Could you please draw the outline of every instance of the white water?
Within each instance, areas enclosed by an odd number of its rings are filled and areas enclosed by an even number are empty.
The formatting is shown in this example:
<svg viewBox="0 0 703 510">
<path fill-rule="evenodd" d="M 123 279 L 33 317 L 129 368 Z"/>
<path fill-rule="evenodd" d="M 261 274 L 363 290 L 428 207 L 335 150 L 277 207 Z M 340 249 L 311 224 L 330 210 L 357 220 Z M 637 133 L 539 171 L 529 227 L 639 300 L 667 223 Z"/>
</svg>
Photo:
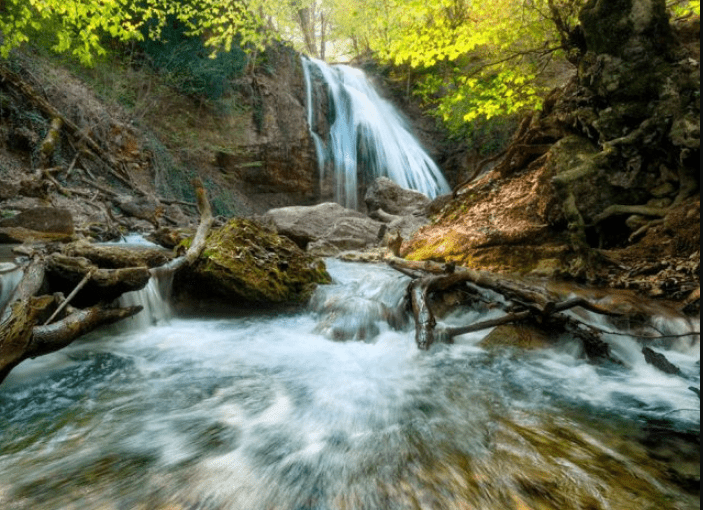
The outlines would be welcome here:
<svg viewBox="0 0 703 510">
<path fill-rule="evenodd" d="M 415 346 L 412 327 L 397 332 L 383 318 L 400 303 L 408 280 L 387 267 L 327 262 L 336 284 L 321 287 L 307 310 L 293 313 L 186 319 L 169 316 L 157 292 L 144 291 L 141 300 L 159 313 L 140 325 L 102 330 L 60 352 L 21 364 L 0 388 L 0 509 L 148 509 L 355 510 L 476 508 L 482 510 L 524 509 L 514 501 L 538 497 L 521 489 L 524 480 L 544 480 L 554 500 L 536 509 L 693 509 L 696 503 L 660 477 L 639 446 L 619 448 L 625 436 L 634 436 L 646 420 L 664 420 L 673 431 L 699 428 L 699 400 L 687 387 L 700 385 L 698 344 L 684 341 L 661 351 L 682 368 L 684 377 L 664 375 L 643 362 L 633 339 L 613 337 L 618 355 L 628 359 L 628 367 L 588 364 L 567 342 L 542 352 L 486 351 L 476 345 L 486 332 L 461 336 L 455 344 L 420 353 Z M 478 317 L 479 311 L 455 314 L 447 321 L 458 324 Z M 342 343 L 331 338 L 357 338 Z"/>
<path fill-rule="evenodd" d="M 330 66 L 320 60 L 303 58 L 308 108 L 308 124 L 316 146 L 322 181 L 326 167 L 331 166 L 335 185 L 335 201 L 349 208 L 358 209 L 358 183 L 360 172 L 364 172 L 369 183 L 379 176 L 388 177 L 402 187 L 418 191 L 432 198 L 451 190 L 442 173 L 411 133 L 405 121 L 389 102 L 380 97 L 361 70 L 343 65 Z M 328 140 L 322 141 L 314 124 L 314 107 L 316 102 L 313 98 L 311 74 L 315 69 L 329 89 L 329 104 L 334 116 Z"/>
<path fill-rule="evenodd" d="M 21 268 L 13 263 L 6 263 L 0 262 L 0 312 L 4 311 L 4 308 L 14 293 L 23 275 Z"/>
</svg>

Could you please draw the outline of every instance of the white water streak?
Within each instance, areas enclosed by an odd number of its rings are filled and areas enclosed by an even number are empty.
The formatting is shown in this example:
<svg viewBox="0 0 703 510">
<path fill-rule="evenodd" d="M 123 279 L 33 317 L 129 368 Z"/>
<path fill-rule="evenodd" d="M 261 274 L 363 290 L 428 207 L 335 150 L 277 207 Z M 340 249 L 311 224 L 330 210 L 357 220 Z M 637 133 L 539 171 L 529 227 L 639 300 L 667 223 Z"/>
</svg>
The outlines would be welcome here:
<svg viewBox="0 0 703 510">
<path fill-rule="evenodd" d="M 410 132 L 405 121 L 390 103 L 379 96 L 361 70 L 344 65 L 330 66 L 320 60 L 303 58 L 303 67 L 305 75 L 309 126 L 316 144 L 321 172 L 321 179 L 325 179 L 324 170 L 329 156 L 334 174 L 335 200 L 346 207 L 357 209 L 358 178 L 360 170 L 366 172 L 370 182 L 378 177 L 385 176 L 404 188 L 418 191 L 432 198 L 451 190 L 441 171 Z M 330 128 L 326 151 L 322 149 L 319 136 L 315 131 L 311 77 L 313 66 L 323 78 L 329 90 L 330 105 L 334 112 L 334 121 Z"/>
</svg>

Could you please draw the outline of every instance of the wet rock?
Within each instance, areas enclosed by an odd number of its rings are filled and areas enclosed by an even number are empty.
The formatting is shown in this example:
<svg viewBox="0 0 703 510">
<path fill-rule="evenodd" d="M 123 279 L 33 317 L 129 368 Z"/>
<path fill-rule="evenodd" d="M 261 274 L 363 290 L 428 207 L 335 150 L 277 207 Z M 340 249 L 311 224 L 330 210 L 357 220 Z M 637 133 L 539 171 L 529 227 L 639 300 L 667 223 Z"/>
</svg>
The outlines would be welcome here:
<svg viewBox="0 0 703 510">
<path fill-rule="evenodd" d="M 642 352 L 645 358 L 646 362 L 652 365 L 661 371 L 668 374 L 677 375 L 681 373 L 680 369 L 669 361 L 665 356 L 655 351 L 648 347 L 643 347 Z"/>
<path fill-rule="evenodd" d="M 61 253 L 67 256 L 86 258 L 99 267 L 110 269 L 134 267 L 155 267 L 160 266 L 171 260 L 172 256 L 164 250 L 140 246 L 133 246 L 126 248 L 114 245 L 108 245 L 91 243 L 85 240 L 80 240 L 61 247 Z"/>
<path fill-rule="evenodd" d="M 345 208 L 335 203 L 329 202 L 313 206 L 296 206 L 274 209 L 267 212 L 263 217 L 264 221 L 271 221 L 280 235 L 287 236 L 303 249 L 315 248 L 319 252 L 325 251 L 361 249 L 368 246 L 378 245 L 381 222 L 370 219 L 360 212 Z"/>
<path fill-rule="evenodd" d="M 263 303 L 276 304 L 305 302 L 311 295 L 317 284 L 331 282 L 323 261 L 304 252 L 291 240 L 253 221 L 234 218 L 208 236 L 205 249 L 195 263 L 179 272 L 174 282 L 174 290 L 179 296 L 184 293 L 197 298 L 216 298 L 237 306 L 244 306 Z"/>
<path fill-rule="evenodd" d="M 495 327 L 481 342 L 480 345 L 485 348 L 510 347 L 517 347 L 523 349 L 537 349 L 546 348 L 553 345 L 553 341 L 545 333 L 534 327 L 529 325 L 508 324 Z"/>
<path fill-rule="evenodd" d="M 121 196 L 114 201 L 122 212 L 135 218 L 145 220 L 156 226 L 157 226 L 161 217 L 163 216 L 165 208 L 159 201 L 152 197 L 143 197 Z"/>
<path fill-rule="evenodd" d="M 368 188 L 364 199 L 369 213 L 381 209 L 387 213 L 400 216 L 415 215 L 426 215 L 427 209 L 431 201 L 427 196 L 417 191 L 404 189 L 387 177 L 379 177 Z"/>
<path fill-rule="evenodd" d="M 193 237 L 195 231 L 191 228 L 183 228 L 161 227 L 147 236 L 149 240 L 166 248 L 172 249 L 174 248 L 187 239 Z"/>
</svg>

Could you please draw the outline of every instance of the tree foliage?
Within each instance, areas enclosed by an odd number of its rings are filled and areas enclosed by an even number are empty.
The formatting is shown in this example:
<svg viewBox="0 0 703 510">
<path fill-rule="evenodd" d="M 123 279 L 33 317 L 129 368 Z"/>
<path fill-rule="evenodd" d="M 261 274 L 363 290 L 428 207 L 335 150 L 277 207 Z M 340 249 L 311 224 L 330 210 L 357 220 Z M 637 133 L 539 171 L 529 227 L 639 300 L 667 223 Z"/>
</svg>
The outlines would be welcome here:
<svg viewBox="0 0 703 510">
<path fill-rule="evenodd" d="M 346 57 L 371 51 L 379 61 L 392 64 L 416 84 L 413 91 L 457 134 L 474 120 L 514 114 L 540 106 L 544 84 L 537 78 L 554 58 L 573 60 L 579 46 L 577 25 L 579 11 L 587 0 L 339 0 L 288 0 L 281 2 L 266 0 L 0 0 L 0 56 L 7 57 L 11 49 L 31 40 L 50 39 L 49 45 L 54 51 L 72 54 L 88 65 L 96 55 L 104 54 L 107 41 L 156 40 L 169 37 L 168 25 L 176 20 L 184 36 L 199 39 L 213 58 L 219 51 L 230 52 L 234 45 L 260 49 L 273 37 L 291 41 L 310 55 L 325 58 L 327 44 L 332 41 L 348 43 Z M 671 0 L 668 6 L 673 17 L 700 14 L 700 0 Z"/>
<path fill-rule="evenodd" d="M 12 49 L 30 41 L 46 41 L 54 52 L 72 54 L 85 64 L 91 64 L 96 56 L 106 54 L 106 43 L 112 40 L 125 41 L 142 41 L 146 38 L 160 39 L 163 27 L 174 18 L 184 27 L 186 35 L 201 38 L 213 55 L 222 50 L 229 52 L 235 43 L 262 48 L 270 36 L 263 27 L 261 19 L 242 2 L 235 0 L 0 0 L 0 56 L 6 58 Z"/>
</svg>

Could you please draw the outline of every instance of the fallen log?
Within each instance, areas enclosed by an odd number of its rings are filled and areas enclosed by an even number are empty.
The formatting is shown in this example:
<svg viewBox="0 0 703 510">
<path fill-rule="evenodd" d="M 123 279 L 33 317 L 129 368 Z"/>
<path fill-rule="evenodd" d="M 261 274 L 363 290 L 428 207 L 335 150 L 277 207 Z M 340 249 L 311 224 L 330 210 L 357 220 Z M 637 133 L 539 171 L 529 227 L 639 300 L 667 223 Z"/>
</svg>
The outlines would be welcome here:
<svg viewBox="0 0 703 510">
<path fill-rule="evenodd" d="M 76 285 L 90 273 L 91 277 L 75 298 L 78 307 L 92 306 L 100 302 L 110 302 L 126 292 L 141 290 L 146 286 L 151 276 L 149 269 L 146 265 L 141 266 L 110 269 L 100 268 L 84 257 L 77 257 L 67 256 L 60 253 L 54 253 L 46 258 L 46 268 L 47 280 L 54 291 L 60 291 L 67 294 L 75 289 Z"/>
<path fill-rule="evenodd" d="M 103 305 L 77 311 L 63 319 L 52 324 L 39 326 L 43 316 L 55 302 L 53 296 L 43 296 L 17 301 L 10 308 L 10 313 L 0 329 L 0 385 L 14 367 L 25 360 L 54 352 L 67 346 L 81 336 L 101 326 L 113 323 L 136 314 L 142 310 L 141 306 L 122 308 L 109 308 Z"/>
<path fill-rule="evenodd" d="M 426 350 L 436 341 L 451 343 L 456 336 L 495 327 L 499 325 L 529 320 L 544 328 L 554 331 L 568 332 L 582 340 L 587 356 L 592 359 L 610 358 L 609 346 L 601 340 L 599 332 L 561 313 L 577 306 L 599 314 L 618 316 L 623 314 L 605 308 L 582 297 L 578 297 L 561 300 L 544 289 L 529 285 L 527 282 L 508 276 L 428 261 L 416 262 L 393 257 L 388 260 L 389 265 L 399 271 L 414 278 L 408 286 L 409 299 L 415 321 L 416 331 L 415 338 L 419 349 Z M 449 289 L 468 282 L 475 286 L 501 294 L 511 304 L 505 307 L 511 309 L 505 316 L 464 326 L 452 327 L 438 326 L 428 301 L 431 293 Z"/>
<path fill-rule="evenodd" d="M 436 275 L 444 275 L 443 279 L 433 282 L 433 286 L 438 290 L 438 285 L 445 289 L 463 282 L 470 282 L 477 286 L 494 291 L 513 301 L 544 315 L 552 314 L 555 306 L 560 311 L 577 306 L 599 314 L 608 315 L 621 315 L 621 314 L 581 298 L 570 300 L 567 308 L 563 308 L 566 302 L 558 304 L 555 300 L 558 298 L 545 289 L 529 284 L 522 280 L 506 275 L 476 270 L 464 267 L 447 265 L 431 261 L 410 261 L 396 257 L 390 257 L 386 260 L 391 267 L 405 274 L 418 276 L 423 273 L 428 273 Z M 451 273 L 447 274 L 449 268 Z"/>
<path fill-rule="evenodd" d="M 419 349 L 428 350 L 434 342 L 453 343 L 455 336 L 483 330 L 510 323 L 530 322 L 534 326 L 553 334 L 567 334 L 580 340 L 587 358 L 594 361 L 608 361 L 618 364 L 623 362 L 613 356 L 609 344 L 601 338 L 602 334 L 622 334 L 603 329 L 581 321 L 562 312 L 578 307 L 598 314 L 618 317 L 629 316 L 625 312 L 609 309 L 580 296 L 561 299 L 544 289 L 519 278 L 429 261 L 418 262 L 391 257 L 387 261 L 391 267 L 413 278 L 408 287 L 409 302 L 415 321 L 415 338 Z M 451 327 L 437 324 L 430 302 L 432 293 L 449 290 L 463 283 L 501 294 L 506 300 L 502 307 L 507 310 L 504 316 L 467 325 Z M 661 355 L 645 346 L 642 351 L 646 361 L 667 373 L 680 374 L 679 370 Z M 666 335 L 641 337 L 649 339 L 678 336 L 701 335 L 693 331 L 684 335 Z"/>
<path fill-rule="evenodd" d="M 24 269 L 24 275 L 0 317 L 0 384 L 4 380 L 13 368 L 26 359 L 57 350 L 67 345 L 80 336 L 98 327 L 138 313 L 141 307 L 121 308 L 114 309 L 103 305 L 87 310 L 77 311 L 51 325 L 39 326 L 52 313 L 52 309 L 57 306 L 56 299 L 52 296 L 33 296 L 41 290 L 44 283 L 46 259 L 38 254 Z"/>
<path fill-rule="evenodd" d="M 142 310 L 143 306 L 135 306 L 120 308 L 108 308 L 104 306 L 95 306 L 90 308 L 76 311 L 59 321 L 45 325 L 33 327 L 31 339 L 26 350 L 26 357 L 36 357 L 54 352 L 67 346 L 77 338 L 101 326 L 110 324 L 134 315 Z"/>
<path fill-rule="evenodd" d="M 113 323 L 134 315 L 142 310 L 142 306 L 122 307 L 116 308 L 107 304 L 125 292 L 141 289 L 146 285 L 153 271 L 173 272 L 197 259 L 204 247 L 209 230 L 214 220 L 202 182 L 198 178 L 194 182 L 201 219 L 197 232 L 186 254 L 163 265 L 157 264 L 165 259 L 161 253 L 138 253 L 128 254 L 121 251 L 92 246 L 87 246 L 77 243 L 66 249 L 68 253 L 80 252 L 104 264 L 119 266 L 115 268 L 103 268 L 87 258 L 68 255 L 56 252 L 46 256 L 38 255 L 25 267 L 23 276 L 8 304 L 0 312 L 0 384 L 14 367 L 26 359 L 54 352 L 67 346 L 76 339 L 101 326 Z M 34 296 L 40 292 L 45 281 L 52 281 L 54 290 L 73 290 L 66 299 L 58 299 L 54 296 Z M 74 309 L 68 303 L 78 301 L 82 293 L 93 296 L 92 300 L 97 302 L 84 309 Z M 138 263 L 138 267 L 119 267 L 123 263 Z M 61 279 L 65 282 L 64 289 L 56 281 Z"/>
</svg>

